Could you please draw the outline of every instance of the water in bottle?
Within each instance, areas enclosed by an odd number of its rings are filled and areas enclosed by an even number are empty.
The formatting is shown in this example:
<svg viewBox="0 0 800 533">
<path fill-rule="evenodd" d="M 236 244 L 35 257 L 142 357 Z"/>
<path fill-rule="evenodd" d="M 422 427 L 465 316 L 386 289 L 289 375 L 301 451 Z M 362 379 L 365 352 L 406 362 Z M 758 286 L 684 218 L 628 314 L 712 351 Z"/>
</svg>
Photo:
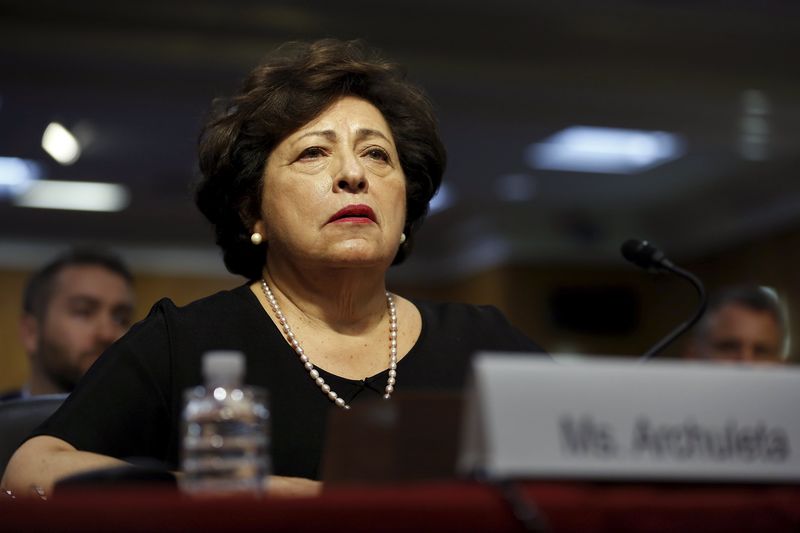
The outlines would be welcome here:
<svg viewBox="0 0 800 533">
<path fill-rule="evenodd" d="M 185 393 L 185 407 L 183 413 L 183 439 L 181 463 L 183 474 L 180 480 L 181 491 L 195 495 L 233 495 L 237 494 L 258 495 L 262 493 L 269 470 L 269 434 L 268 430 L 269 412 L 267 406 L 266 392 L 261 388 L 242 385 L 245 368 L 244 356 L 239 352 L 208 352 L 203 359 L 203 373 L 206 385 L 188 389 Z"/>
</svg>

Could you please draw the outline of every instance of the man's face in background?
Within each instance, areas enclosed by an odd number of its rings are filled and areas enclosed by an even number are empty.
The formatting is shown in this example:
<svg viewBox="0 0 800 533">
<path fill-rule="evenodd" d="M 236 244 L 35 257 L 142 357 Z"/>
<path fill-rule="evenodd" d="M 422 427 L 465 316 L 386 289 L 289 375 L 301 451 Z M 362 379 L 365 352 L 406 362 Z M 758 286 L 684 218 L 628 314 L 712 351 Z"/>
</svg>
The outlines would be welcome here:
<svg viewBox="0 0 800 533">
<path fill-rule="evenodd" d="M 50 296 L 40 317 L 23 316 L 23 342 L 30 357 L 33 372 L 39 374 L 63 392 L 70 392 L 77 382 L 105 349 L 127 331 L 130 325 L 133 311 L 133 291 L 127 280 L 118 274 L 100 265 L 68 265 L 55 276 Z"/>
<path fill-rule="evenodd" d="M 701 355 L 709 359 L 723 361 L 735 361 L 755 363 L 782 363 L 782 334 L 779 325 L 772 314 L 766 311 L 755 310 L 739 304 L 731 303 L 721 307 L 710 318 L 704 340 L 701 344 Z"/>
</svg>

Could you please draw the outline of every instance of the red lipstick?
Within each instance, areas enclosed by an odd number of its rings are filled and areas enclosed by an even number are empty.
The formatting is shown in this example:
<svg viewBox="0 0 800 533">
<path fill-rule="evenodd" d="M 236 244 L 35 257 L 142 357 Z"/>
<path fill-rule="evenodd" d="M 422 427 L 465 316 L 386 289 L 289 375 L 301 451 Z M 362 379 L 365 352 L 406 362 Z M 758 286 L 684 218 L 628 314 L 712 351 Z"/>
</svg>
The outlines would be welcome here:
<svg viewBox="0 0 800 533">
<path fill-rule="evenodd" d="M 353 204 L 345 207 L 336 212 L 328 221 L 328 223 L 376 223 L 376 217 L 372 208 L 364 204 Z"/>
</svg>

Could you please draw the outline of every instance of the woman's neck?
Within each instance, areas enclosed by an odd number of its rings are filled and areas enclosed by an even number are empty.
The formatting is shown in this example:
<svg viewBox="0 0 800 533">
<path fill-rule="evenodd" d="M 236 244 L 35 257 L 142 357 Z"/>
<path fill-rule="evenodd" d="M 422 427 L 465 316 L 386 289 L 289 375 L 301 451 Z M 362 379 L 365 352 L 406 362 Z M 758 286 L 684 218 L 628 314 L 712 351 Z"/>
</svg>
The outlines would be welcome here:
<svg viewBox="0 0 800 533">
<path fill-rule="evenodd" d="M 264 278 L 276 296 L 284 311 L 297 312 L 318 326 L 322 325 L 343 334 L 357 334 L 369 329 L 382 321 L 387 309 L 385 290 L 384 272 L 371 268 L 360 269 L 344 268 L 324 268 L 298 269 L 287 263 L 275 260 L 270 261 L 269 256 L 264 272 Z"/>
</svg>

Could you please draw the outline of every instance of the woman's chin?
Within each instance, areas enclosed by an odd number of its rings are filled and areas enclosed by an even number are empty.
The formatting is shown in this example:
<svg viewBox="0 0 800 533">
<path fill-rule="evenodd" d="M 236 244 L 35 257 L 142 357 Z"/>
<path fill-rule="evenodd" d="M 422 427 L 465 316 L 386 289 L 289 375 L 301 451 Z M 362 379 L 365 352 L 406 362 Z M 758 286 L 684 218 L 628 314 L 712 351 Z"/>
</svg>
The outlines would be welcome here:
<svg viewBox="0 0 800 533">
<path fill-rule="evenodd" d="M 373 256 L 368 256 L 352 255 L 352 254 L 345 257 L 339 257 L 331 258 L 328 262 L 329 265 L 336 268 L 377 268 L 386 269 L 392 261 L 386 261 L 385 258 L 377 258 Z"/>
<path fill-rule="evenodd" d="M 326 254 L 325 261 L 333 266 L 340 267 L 351 267 L 356 268 L 377 267 L 388 268 L 393 258 L 388 256 L 386 252 L 382 250 L 378 250 L 373 246 L 353 245 L 347 246 L 337 247 Z"/>
</svg>

